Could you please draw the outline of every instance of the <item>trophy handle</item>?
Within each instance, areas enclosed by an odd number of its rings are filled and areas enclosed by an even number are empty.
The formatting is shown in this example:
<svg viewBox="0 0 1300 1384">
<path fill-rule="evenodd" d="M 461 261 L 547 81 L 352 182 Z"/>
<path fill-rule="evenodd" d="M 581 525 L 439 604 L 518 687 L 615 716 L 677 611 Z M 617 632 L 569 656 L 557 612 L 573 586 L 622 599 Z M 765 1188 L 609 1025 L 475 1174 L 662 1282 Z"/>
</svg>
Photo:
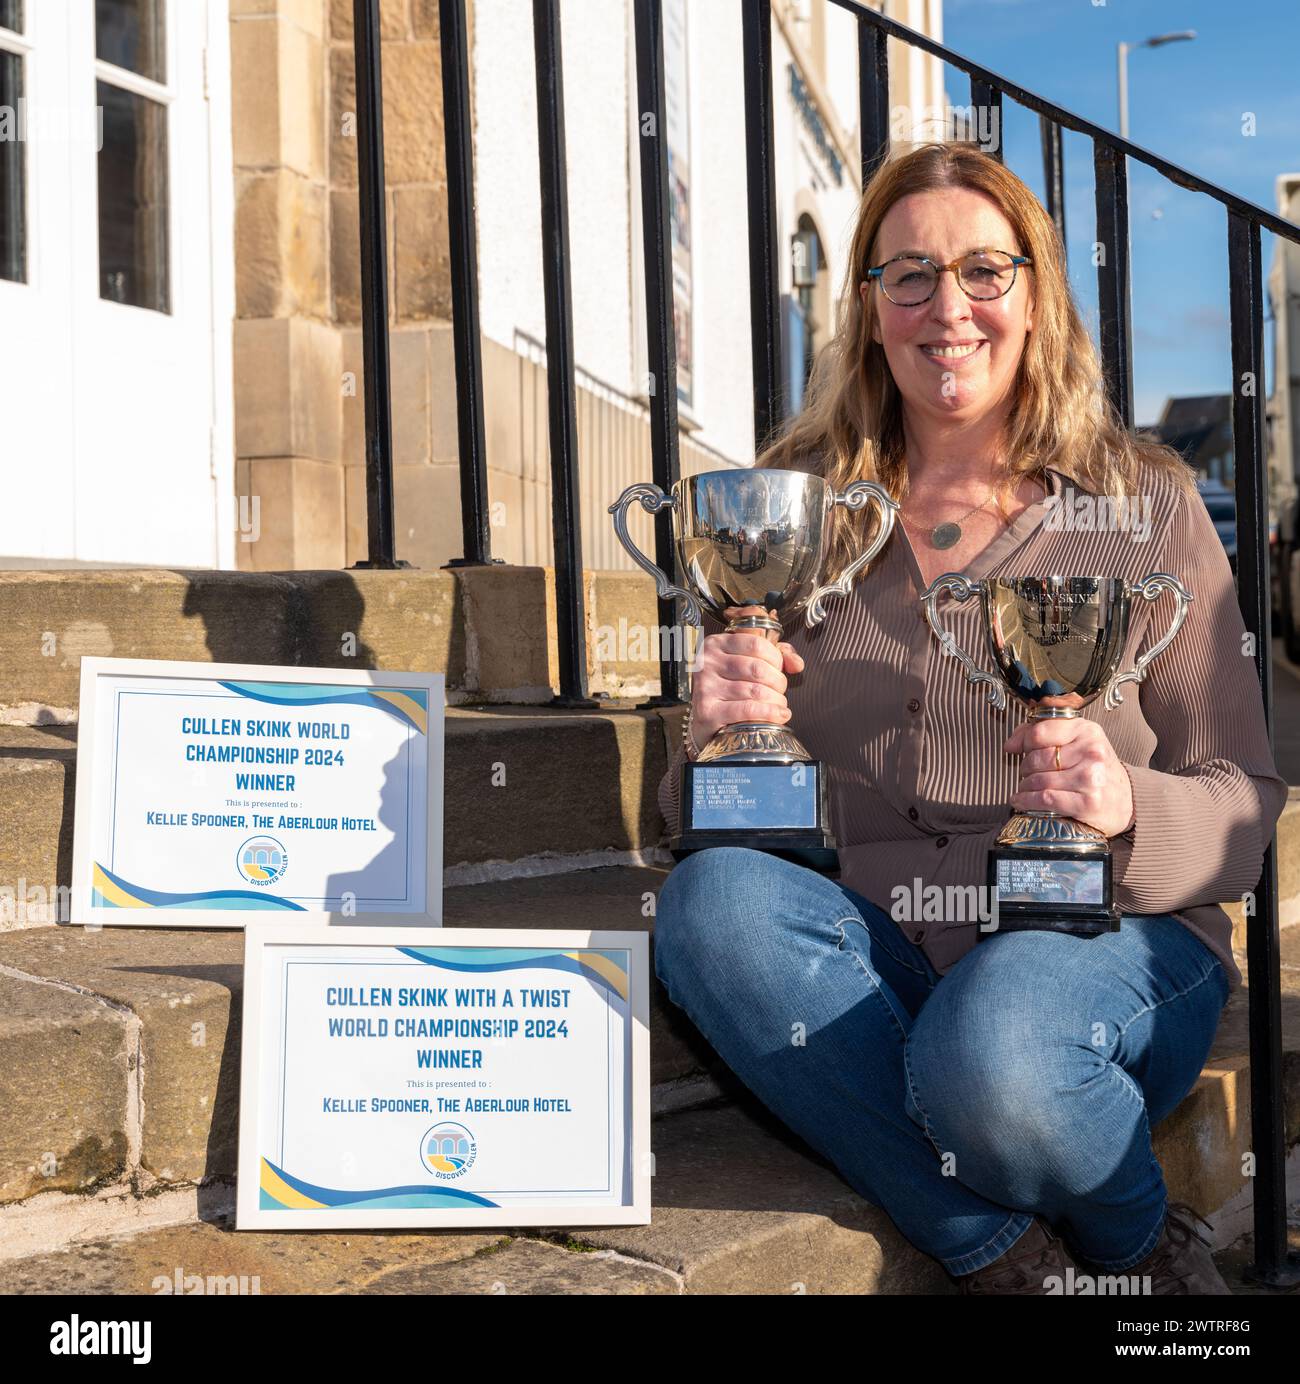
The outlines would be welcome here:
<svg viewBox="0 0 1300 1384">
<path fill-rule="evenodd" d="M 979 670 L 971 658 L 957 643 L 952 633 L 941 625 L 937 611 L 937 601 L 940 594 L 946 589 L 951 591 L 958 602 L 963 603 L 973 595 L 981 593 L 983 589 L 982 581 L 969 579 L 957 573 L 946 573 L 936 578 L 922 597 L 925 618 L 938 639 L 946 655 L 956 656 L 971 684 L 988 683 L 988 702 L 999 710 L 1005 709 L 1007 702 L 1005 684 L 1001 678 Z"/>
<path fill-rule="evenodd" d="M 832 492 L 832 505 L 842 505 L 851 510 L 858 510 L 873 501 L 881 514 L 878 533 L 868 548 L 847 567 L 836 582 L 818 587 L 811 596 L 805 611 L 805 623 L 808 628 L 813 628 L 826 616 L 823 600 L 832 595 L 846 596 L 856 574 L 881 550 L 891 534 L 895 515 L 899 506 L 882 486 L 874 482 L 862 480 L 851 483 L 843 492 Z"/>
<path fill-rule="evenodd" d="M 607 511 L 612 515 L 616 535 L 624 548 L 636 563 L 654 579 L 658 598 L 667 600 L 671 597 L 680 597 L 684 603 L 683 615 L 687 624 L 702 626 L 702 615 L 699 603 L 690 591 L 672 584 L 664 572 L 640 551 L 632 539 L 627 527 L 627 511 L 631 504 L 637 501 L 652 515 L 666 508 L 677 510 L 677 500 L 652 483 L 637 483 L 628 487 Z"/>
<path fill-rule="evenodd" d="M 1166 634 L 1147 651 L 1139 657 L 1131 670 L 1116 674 L 1109 683 L 1104 702 L 1106 709 L 1113 709 L 1124 700 L 1118 689 L 1124 682 L 1131 681 L 1139 683 L 1144 679 L 1148 666 L 1154 658 L 1169 646 L 1182 625 L 1193 597 L 1177 578 L 1165 573 L 1153 573 L 1135 586 L 1130 586 L 1130 594 L 1139 595 L 1148 601 L 1155 600 L 1166 590 L 1175 596 L 1176 608 L 1174 617 Z"/>
</svg>

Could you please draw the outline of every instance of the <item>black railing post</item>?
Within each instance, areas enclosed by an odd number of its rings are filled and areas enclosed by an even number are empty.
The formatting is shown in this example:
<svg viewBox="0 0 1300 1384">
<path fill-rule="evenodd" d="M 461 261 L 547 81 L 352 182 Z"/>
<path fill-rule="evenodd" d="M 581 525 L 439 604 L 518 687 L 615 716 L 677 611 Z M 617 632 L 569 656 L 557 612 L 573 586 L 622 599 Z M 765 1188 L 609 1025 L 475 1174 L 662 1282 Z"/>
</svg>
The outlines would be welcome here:
<svg viewBox="0 0 1300 1384">
<path fill-rule="evenodd" d="M 1255 662 L 1272 743 L 1271 570 L 1268 542 L 1268 504 L 1264 433 L 1263 283 L 1259 226 L 1231 210 L 1227 214 L 1233 399 L 1232 410 L 1236 504 L 1238 598 L 1246 628 L 1254 637 Z M 1300 1256 L 1288 1251 L 1286 1236 L 1286 1122 L 1282 1079 L 1281 968 L 1276 833 L 1268 847 L 1247 928 L 1252 1149 L 1256 1159 L 1253 1187 L 1254 1261 L 1246 1268 L 1246 1277 L 1277 1287 L 1300 1283 Z"/>
<path fill-rule="evenodd" d="M 680 475 L 673 287 L 667 149 L 665 121 L 662 0 L 634 0 L 638 106 L 639 156 L 647 333 L 647 358 L 651 381 L 649 413 L 653 480 L 663 491 L 670 492 Z M 660 641 L 660 694 L 642 704 L 648 707 L 679 704 L 690 695 L 686 671 L 686 626 L 679 620 L 675 598 L 658 600 L 658 625 L 668 636 Z M 654 516 L 655 562 L 672 579 L 676 566 L 672 511 L 664 508 Z"/>
<path fill-rule="evenodd" d="M 588 696 L 580 510 L 567 195 L 567 172 L 559 0 L 534 0 L 533 11 L 541 196 L 552 517 L 560 689 L 552 704 L 575 707 L 593 707 L 598 704 Z"/>
<path fill-rule="evenodd" d="M 1068 262 L 1065 215 L 1065 200 L 1062 132 L 1059 124 L 1044 115 L 1039 116 L 1045 189 L 1045 208 L 1055 225 L 1061 242 L 1063 263 Z"/>
<path fill-rule="evenodd" d="M 355 74 L 357 113 L 362 335 L 363 349 L 368 556 L 356 567 L 390 569 L 410 565 L 396 559 L 395 544 L 392 460 L 391 385 L 388 327 L 387 246 L 383 144 L 379 0 L 353 0 Z"/>
<path fill-rule="evenodd" d="M 776 228 L 770 0 L 742 0 L 743 79 L 744 83 L 752 355 L 756 456 L 776 436 L 784 416 L 784 392 L 781 386 L 781 365 L 778 268 L 775 243 Z"/>
<path fill-rule="evenodd" d="M 859 19 L 858 28 L 858 55 L 861 179 L 863 188 L 888 156 L 891 136 L 889 94 L 888 35 L 882 30 Z"/>
<path fill-rule="evenodd" d="M 1004 149 L 1002 91 L 985 80 L 973 76 L 970 81 L 971 101 L 973 111 L 975 139 L 982 144 L 982 137 L 986 130 L 993 143 L 992 148 L 985 151 L 1000 162 L 1004 162 Z M 983 111 L 988 111 L 988 123 L 986 128 L 982 118 Z"/>
<path fill-rule="evenodd" d="M 1099 247 L 1098 282 L 1100 350 L 1108 394 L 1124 427 L 1133 426 L 1133 403 L 1128 205 L 1126 154 L 1105 142 L 1094 140 L 1094 158 L 1097 239 Z"/>
<path fill-rule="evenodd" d="M 492 563 L 486 459 L 476 240 L 473 141 L 470 111 L 467 26 L 464 0 L 440 0 L 441 65 L 448 194 L 449 250 L 453 316 L 454 363 L 456 384 L 463 556 L 444 564 L 450 568 Z"/>
</svg>

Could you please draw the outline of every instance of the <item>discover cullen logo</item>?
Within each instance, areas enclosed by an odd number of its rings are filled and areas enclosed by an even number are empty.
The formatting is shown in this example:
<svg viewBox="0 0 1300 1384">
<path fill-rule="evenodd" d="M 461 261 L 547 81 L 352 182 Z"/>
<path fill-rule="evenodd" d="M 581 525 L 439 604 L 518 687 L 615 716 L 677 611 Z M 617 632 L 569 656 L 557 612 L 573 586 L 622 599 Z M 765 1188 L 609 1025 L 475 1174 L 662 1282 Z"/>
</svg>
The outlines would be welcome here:
<svg viewBox="0 0 1300 1384">
<path fill-rule="evenodd" d="M 50 1353 L 56 1355 L 131 1355 L 135 1364 L 148 1364 L 151 1359 L 151 1322 L 127 1321 L 104 1322 L 85 1320 L 74 1314 L 69 1321 L 55 1321 L 51 1327 Z"/>
</svg>

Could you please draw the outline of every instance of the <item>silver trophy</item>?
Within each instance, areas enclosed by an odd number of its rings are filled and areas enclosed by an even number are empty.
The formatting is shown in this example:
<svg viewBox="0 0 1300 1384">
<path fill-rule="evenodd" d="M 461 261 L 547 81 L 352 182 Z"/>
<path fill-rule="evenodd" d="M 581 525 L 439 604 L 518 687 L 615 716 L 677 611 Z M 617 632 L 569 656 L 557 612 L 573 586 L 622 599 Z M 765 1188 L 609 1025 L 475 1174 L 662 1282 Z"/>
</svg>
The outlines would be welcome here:
<svg viewBox="0 0 1300 1384">
<path fill-rule="evenodd" d="M 809 629 L 824 619 L 826 598 L 848 594 L 854 576 L 882 549 L 892 530 L 897 504 L 880 484 L 858 480 L 837 493 L 822 477 L 806 472 L 751 468 L 703 473 L 678 480 L 669 495 L 652 483 L 630 485 L 610 508 L 618 538 L 635 562 L 653 577 L 660 598 L 679 597 L 686 622 L 701 625 L 703 608 L 731 631 L 773 631 L 780 640 L 784 626 L 801 613 Z M 730 844 L 764 849 L 830 873 L 837 867 L 835 844 L 828 827 L 822 769 L 788 727 L 775 722 L 751 721 L 720 728 L 684 770 L 680 835 L 669 844 L 677 858 L 708 846 Z M 877 507 L 880 522 L 870 543 L 833 583 L 822 584 L 834 506 L 857 510 L 870 502 Z M 627 510 L 637 501 L 651 514 L 673 510 L 676 551 L 688 590 L 678 586 L 634 544 L 627 530 Z M 755 606 L 770 614 L 727 614 L 728 610 Z"/>
<path fill-rule="evenodd" d="M 1112 710 L 1123 700 L 1119 688 L 1126 682 L 1141 683 L 1152 660 L 1169 646 L 1184 621 L 1192 595 L 1174 576 L 1155 572 L 1136 584 L 1121 577 L 1065 576 L 969 579 L 953 572 L 938 576 L 922 597 L 926 619 L 946 652 L 957 657 L 971 684 L 987 684 L 989 705 L 1005 710 L 1008 690 L 1028 707 L 1030 720 L 1075 716 L 1103 693 L 1105 707 Z M 988 882 L 998 902 L 998 930 L 1048 929 L 1088 936 L 1119 929 L 1119 912 L 1114 904 L 1110 848 L 1104 833 L 1057 812 L 1019 811 L 1004 825 L 990 854 Z M 941 623 L 936 602 L 946 589 L 960 603 L 978 595 L 987 645 L 996 673 L 982 672 Z M 1177 604 L 1169 630 L 1126 671 L 1119 672 L 1135 598 L 1153 601 L 1168 591 Z"/>
</svg>

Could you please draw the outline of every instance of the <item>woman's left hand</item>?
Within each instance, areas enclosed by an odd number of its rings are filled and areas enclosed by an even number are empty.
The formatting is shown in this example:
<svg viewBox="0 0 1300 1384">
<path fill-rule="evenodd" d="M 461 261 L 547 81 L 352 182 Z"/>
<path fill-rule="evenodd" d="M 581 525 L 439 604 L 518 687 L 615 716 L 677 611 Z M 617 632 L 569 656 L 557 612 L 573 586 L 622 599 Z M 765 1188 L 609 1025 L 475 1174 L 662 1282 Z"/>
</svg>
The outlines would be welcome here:
<svg viewBox="0 0 1300 1384">
<path fill-rule="evenodd" d="M 1020 784 L 1010 803 L 1015 810 L 1051 810 L 1095 827 L 1109 837 L 1120 834 L 1133 825 L 1135 814 L 1131 782 L 1100 723 L 1080 716 L 1022 722 L 1003 746 L 1008 753 L 1023 754 Z M 1055 752 L 1058 748 L 1060 765 L 1058 770 Z"/>
</svg>

